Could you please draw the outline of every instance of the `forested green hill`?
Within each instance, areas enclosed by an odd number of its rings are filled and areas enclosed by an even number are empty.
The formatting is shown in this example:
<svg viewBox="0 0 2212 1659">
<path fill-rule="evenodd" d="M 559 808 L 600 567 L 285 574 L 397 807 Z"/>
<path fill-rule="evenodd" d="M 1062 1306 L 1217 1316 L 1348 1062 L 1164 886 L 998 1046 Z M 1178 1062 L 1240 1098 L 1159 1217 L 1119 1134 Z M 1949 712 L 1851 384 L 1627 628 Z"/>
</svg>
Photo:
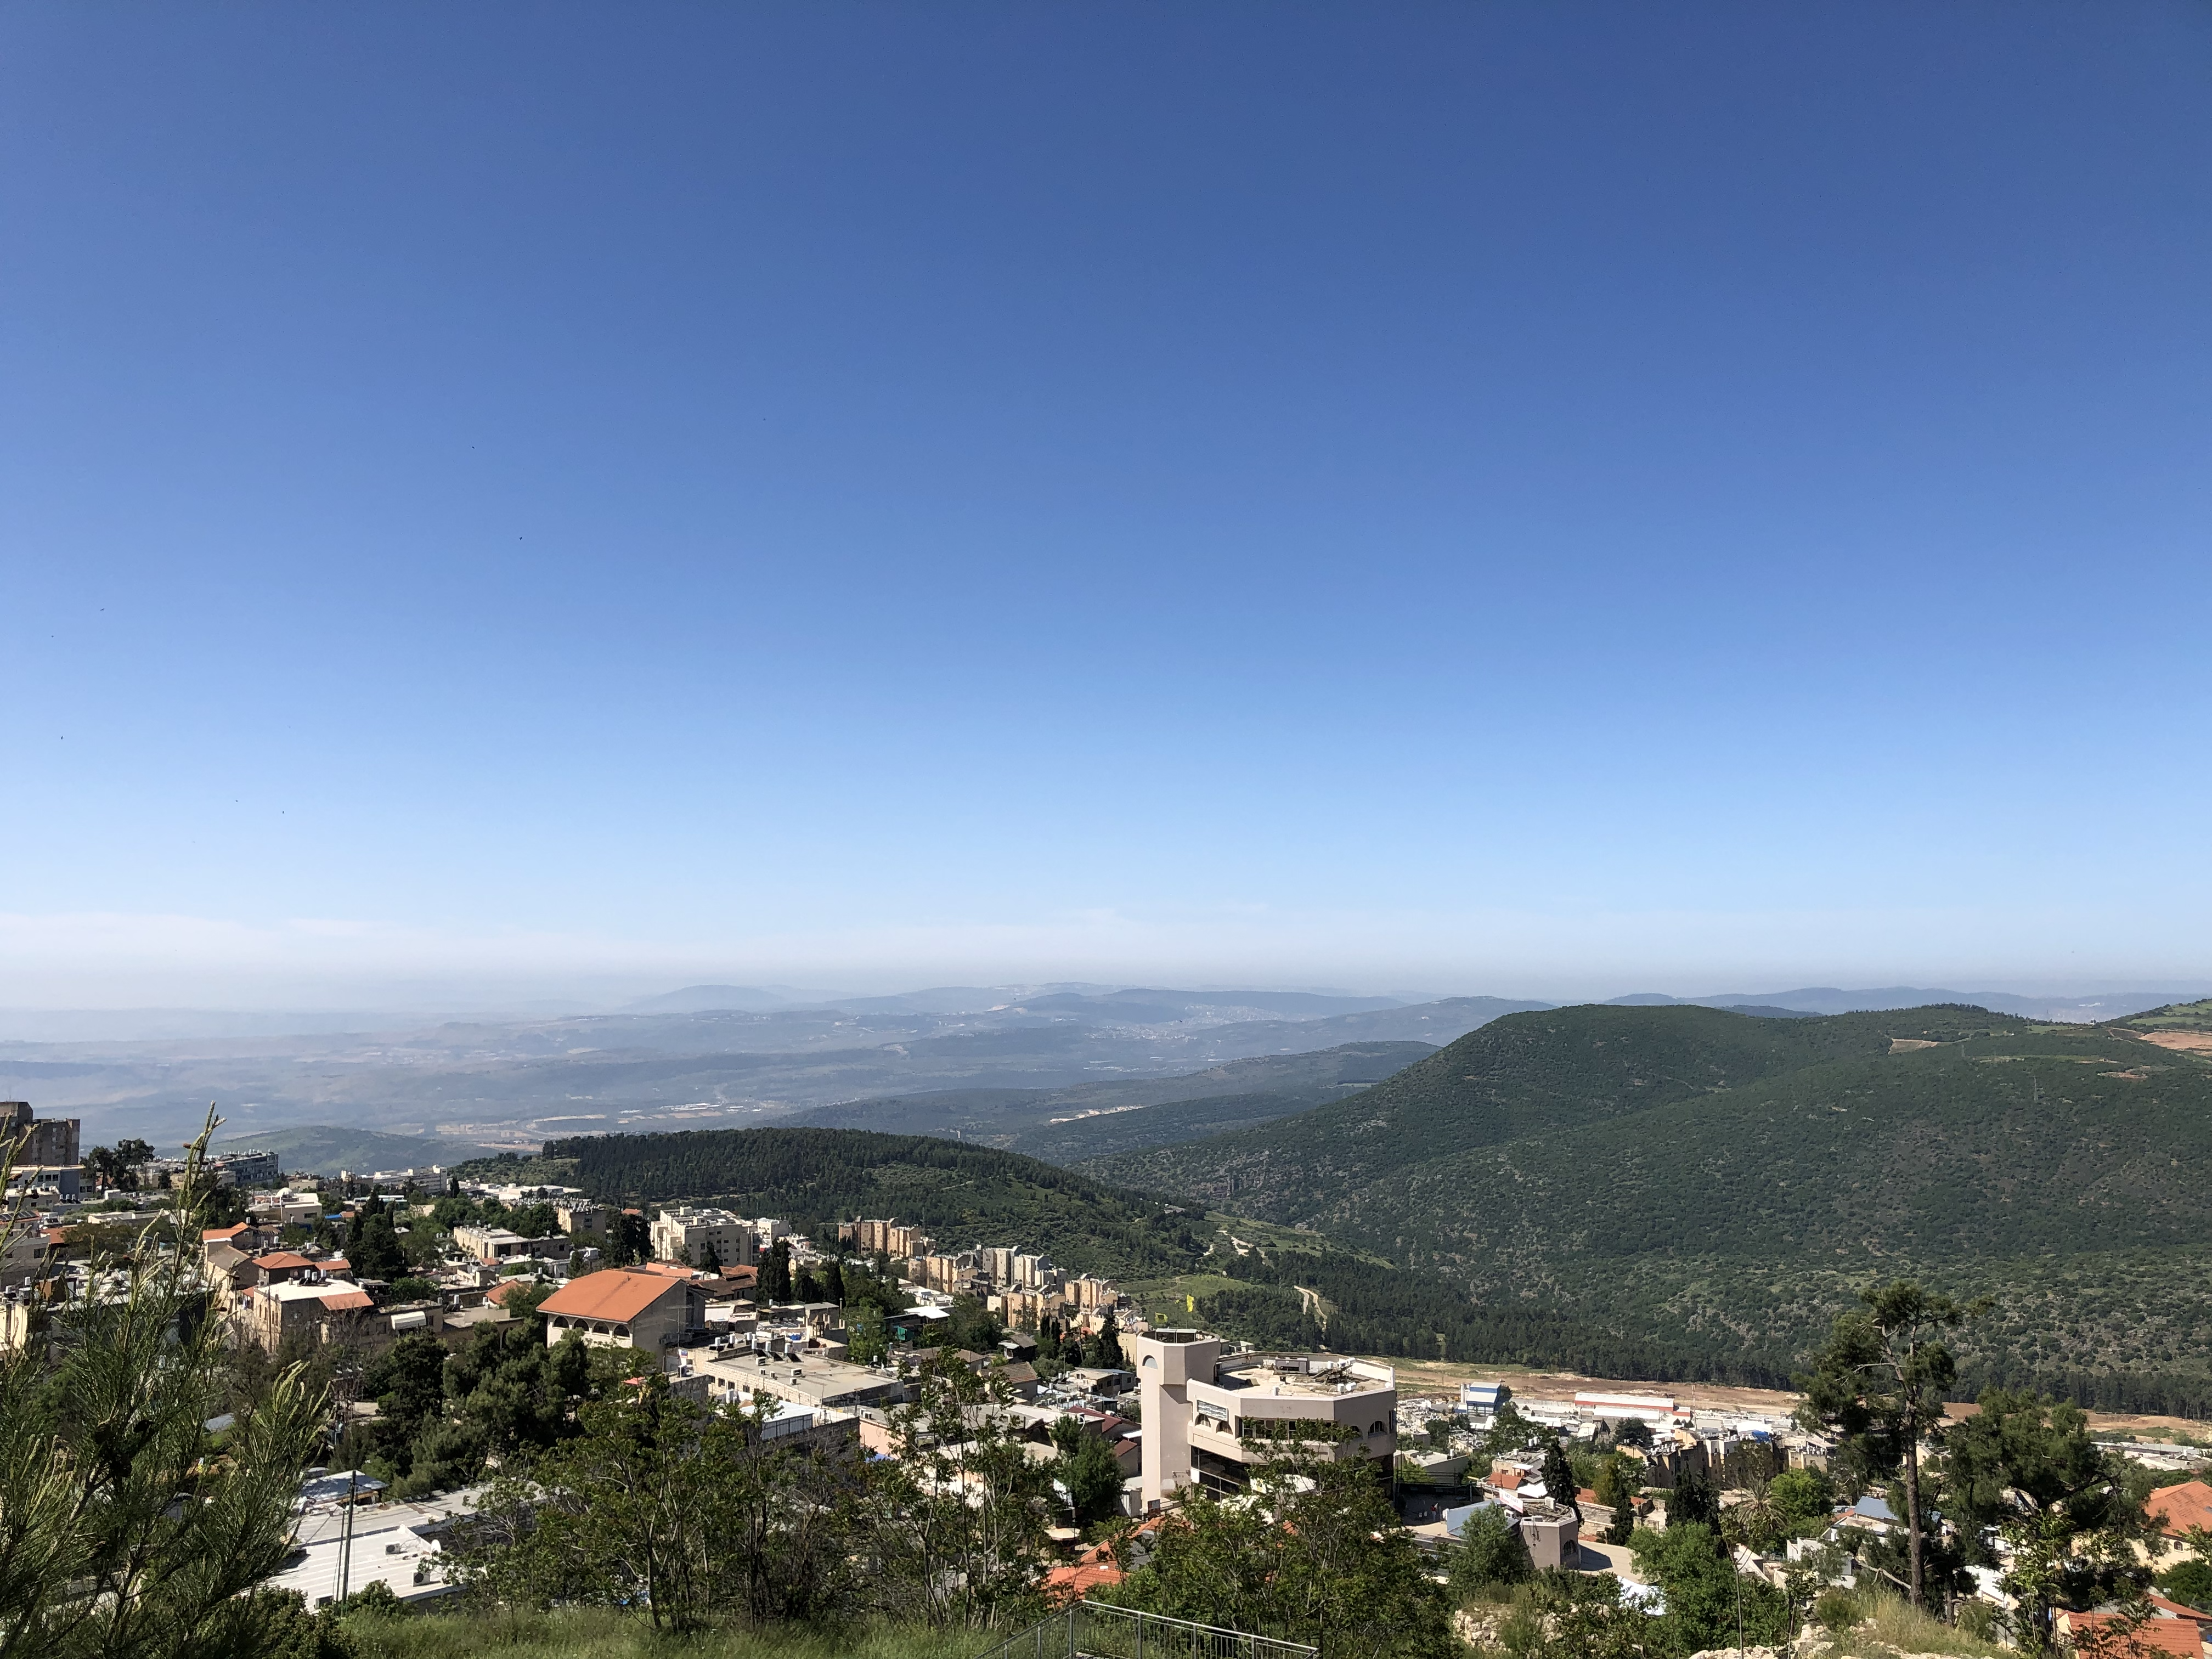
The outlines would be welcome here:
<svg viewBox="0 0 2212 1659">
<path fill-rule="evenodd" d="M 1987 1374 L 2036 1375 L 2108 1400 L 2151 1386 L 2212 1401 L 2212 1064 L 2114 1027 L 2047 1025 L 1955 1006 L 1778 1022 L 1693 1007 L 1562 1009 L 1503 1018 L 1358 1097 L 1236 1134 L 1085 1163 L 1087 1171 L 1144 1189 L 1191 1194 L 1264 1220 L 1303 1226 L 1465 1285 L 1482 1302 L 1538 1304 L 1671 1350 L 1686 1340 L 1784 1369 L 1861 1281 L 1901 1273 L 2002 1302 L 1967 1346 Z"/>
<path fill-rule="evenodd" d="M 920 1223 L 947 1249 L 975 1244 L 1019 1244 L 1048 1253 L 1061 1267 L 1123 1278 L 1175 1272 L 1190 1264 L 1206 1247 L 1188 1227 L 1189 1217 L 1168 1214 L 1158 1201 L 1028 1157 L 937 1139 L 839 1129 L 765 1128 L 569 1138 L 547 1142 L 541 1158 L 594 1197 L 626 1202 L 714 1201 L 750 1216 L 775 1215 L 802 1226 L 862 1215 Z"/>
</svg>

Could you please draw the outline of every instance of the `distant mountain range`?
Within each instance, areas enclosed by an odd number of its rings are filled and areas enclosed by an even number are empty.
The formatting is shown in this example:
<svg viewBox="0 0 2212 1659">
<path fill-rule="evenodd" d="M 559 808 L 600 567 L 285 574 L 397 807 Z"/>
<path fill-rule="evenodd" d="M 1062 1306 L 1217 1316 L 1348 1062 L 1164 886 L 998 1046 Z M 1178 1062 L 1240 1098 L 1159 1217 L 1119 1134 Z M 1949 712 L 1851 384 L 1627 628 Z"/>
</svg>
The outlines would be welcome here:
<svg viewBox="0 0 2212 1659">
<path fill-rule="evenodd" d="M 1408 999 L 1292 992 L 1245 990 L 1205 992 L 1061 983 L 1039 986 L 946 987 L 888 996 L 858 997 L 777 987 L 695 986 L 630 1003 L 627 1012 L 763 1012 L 812 1007 L 869 1013 L 957 1014 L 1006 1013 L 1073 1017 L 1094 1023 L 1152 1025 L 1209 1018 L 1224 1021 L 1273 1017 L 1302 1020 L 1406 1006 Z"/>
<path fill-rule="evenodd" d="M 1756 994 L 1727 993 L 1697 998 L 1679 998 L 1653 992 L 1614 998 L 1607 1006 L 1697 1006 L 1750 1012 L 1756 1009 L 1824 1014 L 1885 1011 L 1948 1004 L 1965 1004 L 2030 1018 L 2087 1023 L 2116 1019 L 2166 1005 L 2185 1002 L 2200 992 L 2161 991 L 2075 995 L 2034 996 L 1998 992 L 1962 992 L 1924 988 L 1893 987 L 1857 990 L 1820 987 Z"/>
<path fill-rule="evenodd" d="M 1753 1018 L 1694 1006 L 1584 1006 L 1501 1018 L 1371 1088 L 1309 1111 L 1210 1139 L 1092 1158 L 1079 1166 L 1102 1180 L 1313 1232 L 1451 1280 L 1482 1302 L 1553 1308 L 1624 1338 L 1666 1346 L 1690 1340 L 1781 1377 L 1858 1284 L 1899 1273 L 2000 1303 L 1962 1341 L 1980 1376 L 2038 1382 L 2109 1404 L 2158 1401 L 2212 1411 L 2212 1015 L 2204 1006 L 2108 1025 L 2071 1027 L 1967 1008 L 1923 1008 L 1788 1019 Z"/>
<path fill-rule="evenodd" d="M 795 1121 L 808 1125 L 943 1135 L 1029 1152 L 1056 1162 L 1182 1140 L 1304 1111 L 1382 1079 L 1434 1052 L 1433 1045 L 1410 1042 L 1346 1044 L 1311 1053 L 1247 1058 L 1175 1078 L 1080 1084 L 1051 1090 L 957 1090 L 859 1100 L 814 1109 Z"/>
<path fill-rule="evenodd" d="M 496 1147 L 529 1147 L 549 1137 L 597 1130 L 647 1130 L 771 1121 L 841 1103 L 957 1090 L 1044 1091 L 1193 1074 L 1229 1061 L 1326 1049 L 1352 1042 L 1447 1042 L 1498 1014 L 1535 1005 L 1474 997 L 1401 1006 L 1391 1000 L 1299 992 L 1190 992 L 1060 985 L 1008 991 L 957 988 L 834 1006 L 674 1009 L 525 1019 L 448 1020 L 396 1030 L 177 1036 L 156 1042 L 0 1042 L 0 1098 L 27 1098 L 44 1115 L 82 1116 L 91 1142 L 137 1135 L 168 1146 L 192 1132 L 213 1098 L 240 1136 L 331 1123 Z M 726 1001 L 724 987 L 671 994 L 678 1000 Z"/>
</svg>

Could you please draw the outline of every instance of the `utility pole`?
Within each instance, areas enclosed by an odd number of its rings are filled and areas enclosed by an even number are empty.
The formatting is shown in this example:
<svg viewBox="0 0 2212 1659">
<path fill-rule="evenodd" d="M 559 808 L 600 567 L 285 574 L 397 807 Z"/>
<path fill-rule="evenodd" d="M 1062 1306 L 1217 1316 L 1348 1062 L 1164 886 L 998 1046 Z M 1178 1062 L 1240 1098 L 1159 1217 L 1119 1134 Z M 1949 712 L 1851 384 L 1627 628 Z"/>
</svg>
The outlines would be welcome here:
<svg viewBox="0 0 2212 1659">
<path fill-rule="evenodd" d="M 342 1602 L 349 1594 L 351 1550 L 355 1521 L 354 1503 L 358 1478 L 358 1471 L 349 1471 L 348 1495 L 343 1523 L 337 1600 Z"/>
</svg>

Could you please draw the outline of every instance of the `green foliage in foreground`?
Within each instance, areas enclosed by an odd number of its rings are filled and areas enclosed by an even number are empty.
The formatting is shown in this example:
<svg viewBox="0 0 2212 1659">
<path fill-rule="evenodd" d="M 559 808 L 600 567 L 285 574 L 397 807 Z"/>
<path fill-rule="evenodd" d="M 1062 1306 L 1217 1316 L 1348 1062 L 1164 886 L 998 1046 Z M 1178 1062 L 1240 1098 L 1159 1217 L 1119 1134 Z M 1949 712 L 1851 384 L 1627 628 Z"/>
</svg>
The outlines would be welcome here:
<svg viewBox="0 0 2212 1659">
<path fill-rule="evenodd" d="M 206 1314 L 193 1253 L 169 1249 L 149 1226 L 126 1254 L 94 1261 L 94 1294 L 40 1313 L 27 1340 L 0 1356 L 0 1655 L 72 1659 L 276 1659 L 299 1630 L 295 1601 L 246 1593 L 279 1566 L 288 1549 L 291 1501 L 320 1435 L 326 1399 L 299 1366 L 276 1371 L 220 1436 L 204 1425 L 223 1408 L 228 1380 L 220 1328 Z M 192 1144 L 176 1204 L 189 1237 L 207 1185 L 199 1164 L 216 1120 Z M 8 1231 L 30 1224 L 20 1212 L 5 1218 Z"/>
<path fill-rule="evenodd" d="M 635 1203 L 715 1199 L 749 1214 L 776 1214 L 808 1226 L 861 1214 L 919 1222 L 945 1244 L 1018 1242 L 1049 1253 L 1060 1266 L 1129 1279 L 1178 1271 L 1194 1262 L 1204 1249 L 1183 1217 L 1168 1215 L 1156 1200 L 1021 1155 L 929 1138 L 836 1129 L 768 1128 L 592 1136 L 549 1141 L 544 1154 L 574 1170 L 570 1179 L 596 1197 Z"/>
<path fill-rule="evenodd" d="M 921 1625 L 866 1622 L 820 1628 L 787 1626 L 758 1631 L 721 1626 L 692 1633 L 674 1648 L 637 1619 L 607 1608 L 567 1608 L 546 1612 L 438 1609 L 391 1616 L 365 1612 L 345 1618 L 341 1626 L 346 1659 L 660 1659 L 675 1650 L 691 1659 L 969 1659 L 1001 1636 L 989 1632 L 934 1630 Z"/>
<path fill-rule="evenodd" d="M 1398 1529 L 1382 1480 L 1360 1463 L 1286 1462 L 1255 1479 L 1249 1503 L 1224 1504 L 1202 1493 L 1188 1496 L 1176 1516 L 1159 1529 L 1150 1559 L 1102 1598 L 1178 1618 L 1323 1646 L 1333 1659 L 1446 1659 L 1457 1648 L 1449 1629 L 1448 1598 L 1434 1582 L 1413 1540 Z"/>
</svg>

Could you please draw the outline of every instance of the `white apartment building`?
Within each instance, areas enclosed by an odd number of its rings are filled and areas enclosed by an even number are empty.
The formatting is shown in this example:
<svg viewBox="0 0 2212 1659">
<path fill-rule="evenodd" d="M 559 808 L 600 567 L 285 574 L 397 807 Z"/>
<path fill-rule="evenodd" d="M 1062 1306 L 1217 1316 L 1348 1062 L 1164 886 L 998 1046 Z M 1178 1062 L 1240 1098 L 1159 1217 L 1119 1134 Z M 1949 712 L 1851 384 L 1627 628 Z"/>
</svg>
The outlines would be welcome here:
<svg viewBox="0 0 2212 1659">
<path fill-rule="evenodd" d="M 710 1247 L 716 1264 L 726 1267 L 757 1265 L 756 1224 L 725 1210 L 678 1207 L 664 1210 L 649 1225 L 651 1249 L 655 1259 L 682 1261 L 695 1267 L 705 1266 Z"/>
<path fill-rule="evenodd" d="M 1292 1450 L 1333 1460 L 1376 1459 L 1387 1473 L 1396 1453 L 1395 1369 L 1328 1355 L 1224 1354 L 1222 1340 L 1192 1330 L 1155 1329 L 1141 1336 L 1123 1335 L 1123 1346 L 1137 1372 L 1142 1404 L 1142 1494 L 1147 1511 L 1191 1483 L 1224 1493 L 1245 1490 L 1253 1468 Z"/>
</svg>

